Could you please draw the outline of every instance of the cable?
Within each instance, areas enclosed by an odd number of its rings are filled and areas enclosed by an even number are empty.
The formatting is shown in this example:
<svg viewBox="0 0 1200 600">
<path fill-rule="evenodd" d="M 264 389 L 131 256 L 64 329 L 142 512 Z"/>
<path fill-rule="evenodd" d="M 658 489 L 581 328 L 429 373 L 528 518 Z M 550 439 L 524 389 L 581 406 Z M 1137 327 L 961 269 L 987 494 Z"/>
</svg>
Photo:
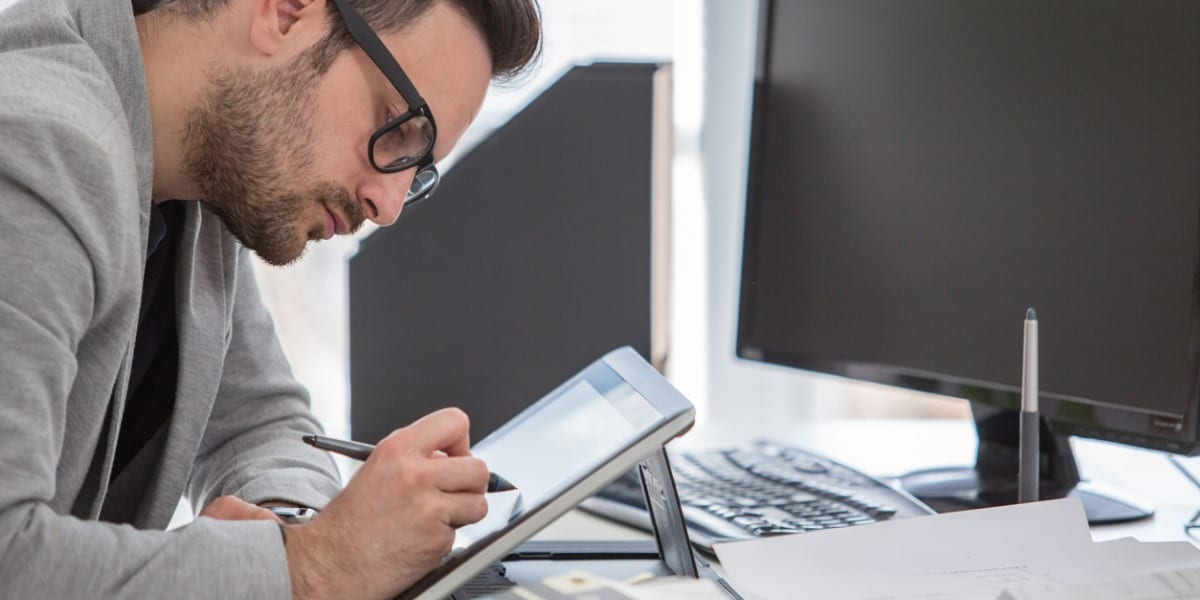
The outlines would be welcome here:
<svg viewBox="0 0 1200 600">
<path fill-rule="evenodd" d="M 1184 465 L 1181 458 L 1173 454 L 1166 454 L 1168 460 L 1200 491 L 1200 480 L 1187 469 Z M 1186 536 L 1193 541 L 1200 542 L 1200 537 L 1193 533 L 1193 530 L 1200 529 L 1200 509 L 1188 521 L 1183 524 L 1183 529 Z"/>
</svg>

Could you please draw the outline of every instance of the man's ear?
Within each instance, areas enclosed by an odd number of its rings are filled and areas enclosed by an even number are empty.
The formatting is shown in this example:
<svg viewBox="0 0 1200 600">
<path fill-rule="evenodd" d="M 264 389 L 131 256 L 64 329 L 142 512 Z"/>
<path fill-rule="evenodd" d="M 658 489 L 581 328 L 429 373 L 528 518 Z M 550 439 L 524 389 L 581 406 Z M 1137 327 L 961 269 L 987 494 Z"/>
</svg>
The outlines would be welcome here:
<svg viewBox="0 0 1200 600">
<path fill-rule="evenodd" d="M 325 0 L 252 0 L 254 4 L 250 29 L 250 43 L 258 51 L 268 56 L 274 56 L 281 53 L 290 54 L 300 49 L 307 48 L 325 35 L 327 26 Z"/>
</svg>

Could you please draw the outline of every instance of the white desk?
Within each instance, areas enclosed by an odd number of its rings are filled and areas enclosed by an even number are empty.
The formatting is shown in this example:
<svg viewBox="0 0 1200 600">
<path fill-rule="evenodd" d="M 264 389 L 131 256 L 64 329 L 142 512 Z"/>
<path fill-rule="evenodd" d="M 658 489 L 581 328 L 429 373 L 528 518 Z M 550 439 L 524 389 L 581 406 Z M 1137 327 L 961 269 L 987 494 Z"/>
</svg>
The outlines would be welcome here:
<svg viewBox="0 0 1200 600">
<path fill-rule="evenodd" d="M 879 476 L 895 476 L 920 468 L 973 464 L 976 445 L 973 425 L 967 420 L 834 420 L 793 424 L 785 427 L 747 429 L 705 425 L 674 442 L 685 448 L 729 445 L 758 437 L 766 437 L 810 449 L 869 474 Z M 1092 527 L 1093 538 L 1099 540 L 1130 536 L 1146 541 L 1186 540 L 1182 526 L 1200 507 L 1200 492 L 1160 453 L 1085 439 L 1074 439 L 1073 446 L 1083 478 L 1118 487 L 1152 504 L 1157 511 L 1151 519 L 1125 524 Z M 575 510 L 538 534 L 537 539 L 647 539 L 649 534 Z M 1200 461 L 1196 461 L 1193 472 L 1200 472 Z"/>
</svg>

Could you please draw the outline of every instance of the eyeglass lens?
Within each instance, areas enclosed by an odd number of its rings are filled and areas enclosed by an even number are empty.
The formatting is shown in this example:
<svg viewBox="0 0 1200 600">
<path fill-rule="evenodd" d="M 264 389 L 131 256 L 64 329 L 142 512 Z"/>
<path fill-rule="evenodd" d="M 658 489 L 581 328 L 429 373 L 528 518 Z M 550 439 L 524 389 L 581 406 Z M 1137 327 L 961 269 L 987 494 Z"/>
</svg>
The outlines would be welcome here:
<svg viewBox="0 0 1200 600">
<path fill-rule="evenodd" d="M 416 172 L 409 189 L 406 194 L 405 203 L 406 205 L 418 202 L 430 196 L 438 185 L 440 179 L 440 175 L 436 167 L 432 164 Z"/>
<path fill-rule="evenodd" d="M 374 159 L 376 164 L 388 170 L 402 170 L 418 163 L 429 151 L 434 143 L 434 129 L 431 122 L 425 115 L 417 114 L 386 130 L 376 139 L 373 146 Z"/>
</svg>

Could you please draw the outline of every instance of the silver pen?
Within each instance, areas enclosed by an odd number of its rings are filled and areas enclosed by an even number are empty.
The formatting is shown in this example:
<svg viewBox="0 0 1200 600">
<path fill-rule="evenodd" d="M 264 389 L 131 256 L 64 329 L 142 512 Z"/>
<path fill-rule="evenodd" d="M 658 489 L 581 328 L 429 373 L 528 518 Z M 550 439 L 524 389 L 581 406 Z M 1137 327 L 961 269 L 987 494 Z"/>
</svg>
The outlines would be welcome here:
<svg viewBox="0 0 1200 600">
<path fill-rule="evenodd" d="M 1024 343 L 1022 367 L 1021 407 L 1019 429 L 1019 449 L 1018 502 L 1036 502 L 1039 498 L 1039 488 L 1040 432 L 1038 398 L 1038 324 L 1036 314 L 1033 308 L 1028 308 L 1024 325 Z"/>
<path fill-rule="evenodd" d="M 317 435 L 303 435 L 303 441 L 319 449 L 338 453 L 351 458 L 366 461 L 376 447 L 373 445 L 350 440 L 344 440 Z M 504 478 L 494 473 L 489 473 L 489 477 L 486 492 L 490 493 L 515 490 L 515 486 Z"/>
</svg>

